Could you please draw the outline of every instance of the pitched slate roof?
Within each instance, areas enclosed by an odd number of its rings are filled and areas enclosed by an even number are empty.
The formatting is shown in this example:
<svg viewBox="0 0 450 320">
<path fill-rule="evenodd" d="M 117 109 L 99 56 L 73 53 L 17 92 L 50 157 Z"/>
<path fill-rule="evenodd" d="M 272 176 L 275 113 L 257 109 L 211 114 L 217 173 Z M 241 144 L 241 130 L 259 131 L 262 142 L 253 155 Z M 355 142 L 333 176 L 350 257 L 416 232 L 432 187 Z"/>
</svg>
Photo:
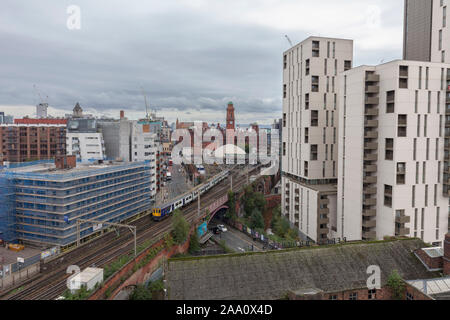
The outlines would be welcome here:
<svg viewBox="0 0 450 320">
<path fill-rule="evenodd" d="M 288 290 L 298 291 L 307 288 L 313 288 L 329 292 L 335 292 L 345 290 L 364 288 L 368 277 L 367 267 L 371 265 L 378 265 L 381 270 L 381 279 L 383 286 L 386 282 L 389 275 L 395 268 L 405 280 L 428 278 L 436 275 L 427 271 L 420 261 L 413 255 L 412 251 L 424 247 L 424 243 L 417 239 L 404 240 L 384 241 L 370 243 L 357 243 L 341 245 L 259 253 L 226 255 L 210 257 L 169 260 L 167 278 L 170 299 L 231 299 L 278 299 L 284 296 Z"/>
</svg>

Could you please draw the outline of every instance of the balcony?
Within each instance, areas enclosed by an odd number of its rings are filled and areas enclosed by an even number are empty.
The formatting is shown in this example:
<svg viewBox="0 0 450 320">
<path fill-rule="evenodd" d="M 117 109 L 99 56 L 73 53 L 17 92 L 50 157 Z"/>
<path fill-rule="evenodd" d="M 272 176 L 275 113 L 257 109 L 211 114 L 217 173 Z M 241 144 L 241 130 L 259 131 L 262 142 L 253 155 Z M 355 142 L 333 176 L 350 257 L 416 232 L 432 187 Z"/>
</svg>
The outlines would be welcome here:
<svg viewBox="0 0 450 320">
<path fill-rule="evenodd" d="M 371 131 L 366 131 L 364 135 L 364 138 L 373 139 L 377 139 L 378 137 L 378 132 L 373 130 Z"/>
<path fill-rule="evenodd" d="M 408 236 L 410 233 L 410 228 L 398 228 L 400 229 L 396 229 L 396 235 L 401 236 Z"/>
<path fill-rule="evenodd" d="M 363 216 L 366 217 L 371 217 L 376 216 L 376 210 L 374 209 L 365 209 L 367 210 L 363 210 Z"/>
<path fill-rule="evenodd" d="M 328 198 L 326 199 L 319 199 L 319 205 L 327 205 L 329 204 L 329 200 Z"/>
<path fill-rule="evenodd" d="M 329 209 L 327 208 L 320 208 L 319 210 L 319 214 L 329 214 Z"/>
<path fill-rule="evenodd" d="M 368 155 L 364 155 L 364 161 L 377 161 L 378 159 L 378 155 L 376 154 L 366 154 Z"/>
<path fill-rule="evenodd" d="M 375 172 L 377 171 L 377 165 L 365 165 L 364 167 L 364 171 L 368 173 Z"/>
<path fill-rule="evenodd" d="M 376 220 L 363 220 L 363 224 L 362 222 L 363 227 L 367 228 L 371 228 L 376 227 Z"/>
<path fill-rule="evenodd" d="M 363 204 L 367 206 L 375 206 L 377 202 L 375 198 L 367 198 L 363 200 Z"/>
<path fill-rule="evenodd" d="M 395 218 L 395 222 L 401 224 L 410 223 L 410 216 L 399 216 Z"/>
<path fill-rule="evenodd" d="M 372 143 L 364 143 L 364 149 L 373 150 L 377 150 L 378 148 L 378 143 L 374 142 L 370 142 Z"/>
<path fill-rule="evenodd" d="M 379 90 L 379 86 L 369 85 L 367 87 L 366 85 L 365 92 L 368 93 L 379 93 L 380 89 Z"/>
<path fill-rule="evenodd" d="M 366 120 L 364 123 L 365 127 L 378 127 L 378 120 Z"/>
<path fill-rule="evenodd" d="M 365 115 L 368 116 L 378 116 L 379 114 L 379 113 L 378 109 L 374 108 L 366 108 L 365 111 Z"/>
<path fill-rule="evenodd" d="M 319 228 L 318 231 L 319 234 L 327 234 L 329 233 L 329 229 L 327 228 Z"/>
<path fill-rule="evenodd" d="M 378 105 L 379 103 L 379 98 L 377 97 L 366 97 L 365 102 L 365 104 L 374 105 Z"/>
<path fill-rule="evenodd" d="M 368 73 L 367 75 L 366 73 L 366 81 L 369 82 L 379 82 L 380 78 L 380 76 L 376 74 L 372 73 Z"/>
<path fill-rule="evenodd" d="M 375 176 L 366 176 L 365 178 L 364 176 L 363 183 L 368 184 L 373 184 L 377 183 L 377 177 Z"/>
<path fill-rule="evenodd" d="M 363 231 L 362 236 L 365 239 L 375 239 L 376 237 L 376 232 L 374 231 Z"/>
<path fill-rule="evenodd" d="M 363 193 L 367 195 L 373 195 L 377 193 L 377 189 L 372 187 L 367 187 L 369 188 L 364 188 Z"/>
<path fill-rule="evenodd" d="M 318 220 L 318 224 L 320 225 L 324 224 L 328 224 L 329 222 L 329 218 L 322 218 Z"/>
</svg>

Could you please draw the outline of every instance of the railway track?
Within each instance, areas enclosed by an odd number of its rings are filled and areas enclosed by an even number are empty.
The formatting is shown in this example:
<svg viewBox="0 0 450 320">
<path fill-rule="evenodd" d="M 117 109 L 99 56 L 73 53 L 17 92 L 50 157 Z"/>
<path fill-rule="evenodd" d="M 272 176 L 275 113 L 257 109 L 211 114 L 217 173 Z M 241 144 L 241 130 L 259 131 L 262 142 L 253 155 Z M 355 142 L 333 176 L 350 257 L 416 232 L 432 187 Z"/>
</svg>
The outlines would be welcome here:
<svg viewBox="0 0 450 320">
<path fill-rule="evenodd" d="M 82 269 L 94 265 L 98 267 L 103 267 L 123 255 L 128 253 L 133 250 L 133 237 L 127 230 L 122 229 L 119 237 L 113 237 L 113 233 L 106 234 L 101 241 L 92 243 L 85 251 L 83 247 L 79 248 L 82 253 L 76 249 L 72 252 L 70 257 L 62 257 L 55 260 L 53 267 L 54 269 L 29 283 L 22 290 L 6 296 L 2 299 L 15 300 L 41 300 L 54 299 L 63 293 L 67 289 L 66 282 L 69 276 L 66 272 L 67 267 L 71 265 L 77 265 Z M 138 231 L 137 236 L 137 247 L 150 239 L 157 239 L 171 230 L 171 217 L 158 223 L 152 221 L 149 215 L 132 222 L 137 226 Z M 218 184 L 206 194 L 201 197 L 201 207 L 205 208 L 215 201 L 218 197 L 228 191 L 229 184 L 229 180 L 227 179 Z M 197 218 L 197 200 L 187 206 L 182 211 L 187 221 L 191 222 Z M 239 172 L 233 172 L 233 188 L 237 190 L 246 184 L 246 176 Z"/>
</svg>

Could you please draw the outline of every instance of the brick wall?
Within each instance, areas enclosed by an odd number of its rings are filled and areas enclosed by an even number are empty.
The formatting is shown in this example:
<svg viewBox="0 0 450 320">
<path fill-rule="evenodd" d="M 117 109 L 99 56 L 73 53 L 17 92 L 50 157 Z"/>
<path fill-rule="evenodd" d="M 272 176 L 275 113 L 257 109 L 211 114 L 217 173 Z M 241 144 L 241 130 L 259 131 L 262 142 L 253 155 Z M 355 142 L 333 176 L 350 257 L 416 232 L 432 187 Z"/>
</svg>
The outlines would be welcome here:
<svg viewBox="0 0 450 320">
<path fill-rule="evenodd" d="M 442 257 L 438 257 L 432 258 L 421 249 L 419 249 L 413 252 L 418 256 L 419 256 L 420 260 L 428 266 L 428 268 L 433 269 L 442 269 L 443 267 L 443 262 Z"/>
</svg>

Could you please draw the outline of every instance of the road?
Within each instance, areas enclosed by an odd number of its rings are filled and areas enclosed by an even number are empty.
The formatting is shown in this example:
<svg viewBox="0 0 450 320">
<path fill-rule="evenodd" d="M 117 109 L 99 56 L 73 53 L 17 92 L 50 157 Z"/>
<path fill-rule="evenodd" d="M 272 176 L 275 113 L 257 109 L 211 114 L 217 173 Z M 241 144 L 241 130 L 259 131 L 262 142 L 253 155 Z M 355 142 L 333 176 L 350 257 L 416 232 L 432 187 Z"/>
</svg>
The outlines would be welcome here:
<svg viewBox="0 0 450 320">
<path fill-rule="evenodd" d="M 159 202 L 160 200 L 164 203 L 169 200 L 188 191 L 192 186 L 190 182 L 186 177 L 186 173 L 181 165 L 173 165 L 168 169 L 172 176 L 172 180 L 165 182 L 165 186 L 163 186 L 160 192 Z"/>
<path fill-rule="evenodd" d="M 262 244 L 257 242 L 253 241 L 254 240 L 243 233 L 230 227 L 226 225 L 228 230 L 226 232 L 222 232 L 218 234 L 214 234 L 213 237 L 216 241 L 224 240 L 226 245 L 234 251 L 239 252 L 252 251 L 252 244 L 253 246 L 253 251 L 262 251 Z M 215 220 L 211 223 L 211 227 L 217 224 L 223 224 L 222 222 Z"/>
</svg>

